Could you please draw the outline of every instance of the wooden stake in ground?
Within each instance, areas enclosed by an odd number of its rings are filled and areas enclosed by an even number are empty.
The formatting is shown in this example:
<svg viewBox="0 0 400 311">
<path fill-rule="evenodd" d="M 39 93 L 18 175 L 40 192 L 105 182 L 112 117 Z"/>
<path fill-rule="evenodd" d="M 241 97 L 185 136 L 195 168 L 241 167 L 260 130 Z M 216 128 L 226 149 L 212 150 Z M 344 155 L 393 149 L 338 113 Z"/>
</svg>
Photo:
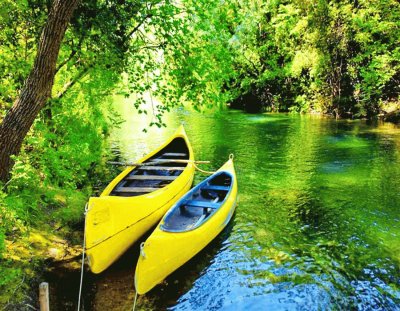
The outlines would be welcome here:
<svg viewBox="0 0 400 311">
<path fill-rule="evenodd" d="M 50 310 L 49 305 L 49 284 L 46 282 L 42 282 L 39 286 L 39 297 L 40 307 L 40 311 L 48 311 Z"/>
</svg>

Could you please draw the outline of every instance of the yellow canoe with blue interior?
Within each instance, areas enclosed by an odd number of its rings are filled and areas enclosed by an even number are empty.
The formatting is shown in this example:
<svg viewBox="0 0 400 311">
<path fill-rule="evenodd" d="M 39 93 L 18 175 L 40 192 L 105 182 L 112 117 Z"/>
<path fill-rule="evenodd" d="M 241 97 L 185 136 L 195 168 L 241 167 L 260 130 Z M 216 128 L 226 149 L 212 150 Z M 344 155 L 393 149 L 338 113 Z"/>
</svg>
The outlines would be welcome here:
<svg viewBox="0 0 400 311">
<path fill-rule="evenodd" d="M 162 146 L 138 161 L 141 165 L 128 167 L 109 184 L 99 197 L 93 197 L 89 199 L 85 225 L 86 245 L 89 267 L 93 273 L 101 273 L 117 259 L 135 242 L 147 231 L 153 227 L 176 201 L 189 190 L 192 184 L 195 170 L 193 163 L 194 159 L 193 150 L 182 125 Z M 177 160 L 188 160 L 185 164 Z"/>
<path fill-rule="evenodd" d="M 135 288 L 139 294 L 144 294 L 163 281 L 166 277 L 185 263 L 200 251 L 216 237 L 224 228 L 232 217 L 236 206 L 237 194 L 237 181 L 233 161 L 229 159 L 218 171 L 195 187 L 185 195 L 169 210 L 155 230 L 141 246 L 141 250 L 136 269 L 135 278 Z"/>
</svg>

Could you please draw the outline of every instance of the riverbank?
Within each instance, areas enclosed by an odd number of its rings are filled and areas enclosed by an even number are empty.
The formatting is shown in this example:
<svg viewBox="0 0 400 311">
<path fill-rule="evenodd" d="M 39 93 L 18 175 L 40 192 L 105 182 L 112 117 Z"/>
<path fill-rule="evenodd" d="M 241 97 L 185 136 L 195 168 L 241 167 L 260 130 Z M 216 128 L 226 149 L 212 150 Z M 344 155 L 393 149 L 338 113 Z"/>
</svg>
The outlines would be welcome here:
<svg viewBox="0 0 400 311">
<path fill-rule="evenodd" d="M 67 130 L 62 127 L 55 131 L 47 129 L 38 121 L 35 129 L 25 142 L 23 150 L 16 160 L 11 179 L 0 188 L 0 307 L 9 310 L 29 310 L 30 305 L 37 306 L 38 284 L 43 281 L 42 276 L 53 263 L 61 263 L 73 270 L 79 260 L 74 258 L 81 252 L 84 207 L 90 195 L 98 195 L 111 176 L 115 176 L 119 169 L 106 164 L 110 150 L 107 140 L 106 123 L 95 123 L 100 119 L 104 121 L 103 117 L 93 118 L 84 127 L 72 126 Z M 85 119 L 91 116 L 85 115 Z"/>
<path fill-rule="evenodd" d="M 296 109 L 290 108 L 280 104 L 266 103 L 262 101 L 259 97 L 253 94 L 248 94 L 240 97 L 227 105 L 230 109 L 243 111 L 247 113 L 259 114 L 265 112 L 274 112 L 312 114 L 316 114 L 334 118 L 337 119 L 360 119 L 377 120 L 394 123 L 400 123 L 400 102 L 398 101 L 388 102 L 380 104 L 376 111 L 372 114 L 368 115 L 356 114 L 350 110 L 348 112 L 341 109 L 335 109 L 332 111 L 323 111 L 310 109 L 308 105 L 305 111 L 298 107 Z"/>
<path fill-rule="evenodd" d="M 72 227 L 65 226 L 62 228 L 43 222 L 38 227 L 30 228 L 24 233 L 12 237 L 8 237 L 5 241 L 5 251 L 1 262 L 2 278 L 0 300 L 0 306 L 5 310 L 29 310 L 36 309 L 38 305 L 38 287 L 41 282 L 46 281 L 43 276 L 48 272 L 50 268 L 56 265 L 60 268 L 71 271 L 76 271 L 80 269 L 79 259 L 81 254 L 82 249 L 81 244 L 83 227 L 79 225 Z"/>
<path fill-rule="evenodd" d="M 104 189 L 103 180 L 109 180 L 108 174 L 112 175 L 116 174 L 113 167 L 106 167 L 100 164 L 92 176 L 86 175 L 86 185 L 77 189 L 75 185 L 65 184 L 61 187 L 54 182 L 51 186 L 46 182 L 32 176 L 29 171 L 16 172 L 15 177 L 7 186 L 7 191 L 0 192 L 0 229 L 3 234 L 0 238 L 0 244 L 4 244 L 0 249 L 0 308 L 7 310 L 31 310 L 38 307 L 38 286 L 42 281 L 47 281 L 45 275 L 55 269 L 76 273 L 80 268 L 80 257 L 82 249 L 83 235 L 84 208 L 89 196 L 99 194 L 99 189 Z M 25 163 L 24 168 L 28 167 Z"/>
</svg>

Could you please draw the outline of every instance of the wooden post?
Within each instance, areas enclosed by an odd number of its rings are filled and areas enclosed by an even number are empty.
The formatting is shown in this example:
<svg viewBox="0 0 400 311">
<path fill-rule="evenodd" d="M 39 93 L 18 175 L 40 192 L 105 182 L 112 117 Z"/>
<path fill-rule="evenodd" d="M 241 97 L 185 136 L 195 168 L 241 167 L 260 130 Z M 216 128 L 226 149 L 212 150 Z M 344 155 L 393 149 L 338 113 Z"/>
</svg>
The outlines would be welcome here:
<svg viewBox="0 0 400 311">
<path fill-rule="evenodd" d="M 49 284 L 46 282 L 42 282 L 39 286 L 39 297 L 40 307 L 40 311 L 48 311 L 50 310 L 49 305 Z"/>
</svg>

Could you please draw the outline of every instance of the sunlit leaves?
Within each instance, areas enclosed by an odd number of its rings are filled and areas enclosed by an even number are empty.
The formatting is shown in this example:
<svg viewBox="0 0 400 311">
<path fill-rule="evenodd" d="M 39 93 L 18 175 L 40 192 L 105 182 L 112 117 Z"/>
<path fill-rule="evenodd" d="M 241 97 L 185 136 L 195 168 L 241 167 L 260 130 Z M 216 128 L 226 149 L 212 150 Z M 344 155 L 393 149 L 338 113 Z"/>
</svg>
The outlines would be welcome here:
<svg viewBox="0 0 400 311">
<path fill-rule="evenodd" d="M 283 108 L 301 104 L 301 110 L 317 110 L 323 112 L 333 112 L 341 117 L 344 113 L 358 116 L 373 115 L 377 114 L 377 102 L 388 100 L 398 100 L 399 92 L 398 84 L 399 66 L 399 36 L 398 32 L 399 6 L 392 1 L 379 1 L 365 0 L 354 6 L 344 1 L 335 2 L 327 1 L 294 1 L 290 3 L 276 1 L 265 3 L 254 10 L 259 4 L 256 0 L 238 10 L 238 25 L 230 42 L 235 52 L 234 61 L 238 79 L 236 85 L 240 86 L 242 93 L 253 92 L 262 100 L 264 94 L 271 94 L 266 98 L 274 98 L 281 102 L 266 101 L 263 105 Z"/>
</svg>

